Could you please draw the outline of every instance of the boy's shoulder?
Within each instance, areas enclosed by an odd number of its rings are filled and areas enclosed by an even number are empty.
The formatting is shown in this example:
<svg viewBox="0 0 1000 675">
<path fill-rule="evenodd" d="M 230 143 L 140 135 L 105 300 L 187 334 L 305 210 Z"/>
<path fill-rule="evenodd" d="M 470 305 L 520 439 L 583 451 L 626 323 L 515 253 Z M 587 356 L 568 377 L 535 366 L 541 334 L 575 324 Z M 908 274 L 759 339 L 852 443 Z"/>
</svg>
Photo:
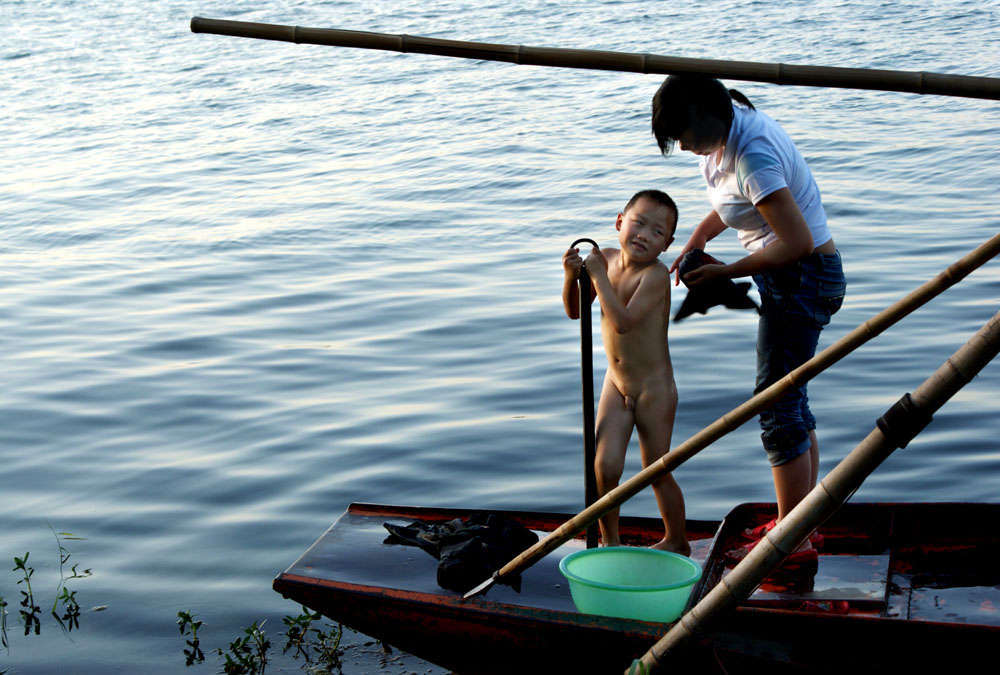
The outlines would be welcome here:
<svg viewBox="0 0 1000 675">
<path fill-rule="evenodd" d="M 668 267 L 658 257 L 647 265 L 640 268 L 631 273 L 632 278 L 639 277 L 643 278 L 650 277 L 650 281 L 669 283 L 670 276 Z M 609 267 L 614 266 L 620 266 L 620 249 L 614 248 L 602 248 L 601 252 L 609 263 Z"/>
<path fill-rule="evenodd" d="M 669 269 L 661 260 L 657 258 L 639 272 L 643 277 L 647 277 L 652 281 L 658 283 L 664 283 L 669 285 L 670 278 Z"/>
</svg>

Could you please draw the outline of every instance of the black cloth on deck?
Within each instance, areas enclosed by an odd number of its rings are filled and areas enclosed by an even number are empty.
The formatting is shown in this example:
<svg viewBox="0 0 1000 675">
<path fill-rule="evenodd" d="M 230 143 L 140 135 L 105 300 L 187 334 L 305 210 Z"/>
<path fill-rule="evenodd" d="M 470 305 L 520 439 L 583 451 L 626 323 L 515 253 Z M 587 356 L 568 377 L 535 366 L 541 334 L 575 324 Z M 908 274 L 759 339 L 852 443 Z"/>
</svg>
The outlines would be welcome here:
<svg viewBox="0 0 1000 675">
<path fill-rule="evenodd" d="M 474 514 L 466 520 L 459 518 L 443 523 L 426 523 L 417 521 L 405 526 L 383 523 L 391 535 L 385 543 L 417 545 L 438 559 L 437 580 L 440 587 L 464 593 L 484 581 L 504 565 L 538 541 L 538 535 L 512 519 L 492 514 Z M 519 574 L 502 580 L 519 590 L 520 581 Z"/>
</svg>

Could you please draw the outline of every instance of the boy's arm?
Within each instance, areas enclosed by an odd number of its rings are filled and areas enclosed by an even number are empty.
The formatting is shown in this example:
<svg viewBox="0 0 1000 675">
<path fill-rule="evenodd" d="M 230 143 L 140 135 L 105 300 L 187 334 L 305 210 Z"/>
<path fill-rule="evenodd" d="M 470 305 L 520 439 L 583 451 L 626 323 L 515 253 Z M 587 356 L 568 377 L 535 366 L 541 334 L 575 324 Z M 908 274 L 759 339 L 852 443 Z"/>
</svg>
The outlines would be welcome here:
<svg viewBox="0 0 1000 675">
<path fill-rule="evenodd" d="M 575 320 L 579 318 L 579 288 L 578 279 L 584 262 L 579 255 L 578 249 L 572 248 L 566 251 L 562 257 L 565 275 L 562 296 L 565 311 L 568 317 Z"/>
<path fill-rule="evenodd" d="M 604 315 L 611 323 L 616 332 L 620 334 L 631 332 L 652 310 L 660 307 L 662 302 L 668 302 L 669 286 L 670 275 L 666 267 L 661 264 L 652 265 L 643 273 L 638 286 L 626 306 L 619 298 L 607 275 L 606 260 L 603 258 L 595 263 L 586 266 L 594 282 Z M 594 255 L 588 257 L 588 263 Z"/>
<path fill-rule="evenodd" d="M 575 320 L 579 318 L 579 292 L 577 280 L 569 278 L 568 274 L 564 282 L 562 297 L 565 311 L 568 317 Z"/>
</svg>

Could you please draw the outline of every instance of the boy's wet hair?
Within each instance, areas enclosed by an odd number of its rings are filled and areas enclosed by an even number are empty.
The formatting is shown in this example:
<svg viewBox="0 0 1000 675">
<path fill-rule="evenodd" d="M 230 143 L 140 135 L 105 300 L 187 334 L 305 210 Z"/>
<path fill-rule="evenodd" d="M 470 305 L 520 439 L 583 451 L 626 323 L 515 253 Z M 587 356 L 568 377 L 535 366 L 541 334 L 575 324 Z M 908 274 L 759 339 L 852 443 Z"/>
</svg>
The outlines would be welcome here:
<svg viewBox="0 0 1000 675">
<path fill-rule="evenodd" d="M 650 200 L 667 208 L 669 212 L 673 215 L 673 222 L 671 226 L 671 231 L 675 230 L 679 217 L 679 213 L 676 205 L 672 198 L 666 193 L 660 190 L 654 189 L 646 189 L 638 192 L 629 200 L 622 212 L 627 213 L 640 199 L 645 198 Z"/>
<path fill-rule="evenodd" d="M 652 103 L 652 130 L 662 154 L 669 155 L 676 141 L 690 128 L 694 131 L 697 143 L 725 141 L 728 136 L 733 117 L 732 104 L 734 100 L 751 110 L 755 109 L 747 97 L 735 89 L 727 89 L 723 83 L 716 79 L 698 75 L 669 75 L 654 95 Z M 710 125 L 698 125 L 712 116 L 722 123 L 722 129 L 716 130 Z M 721 138 L 715 137 L 719 130 L 725 135 Z"/>
</svg>

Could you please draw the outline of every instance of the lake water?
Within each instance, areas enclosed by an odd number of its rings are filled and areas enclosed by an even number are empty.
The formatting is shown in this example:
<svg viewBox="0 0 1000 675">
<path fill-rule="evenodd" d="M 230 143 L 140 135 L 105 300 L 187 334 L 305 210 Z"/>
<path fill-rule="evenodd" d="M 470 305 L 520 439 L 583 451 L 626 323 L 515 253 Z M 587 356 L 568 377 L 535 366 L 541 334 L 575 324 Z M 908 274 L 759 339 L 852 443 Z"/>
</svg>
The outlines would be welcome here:
<svg viewBox="0 0 1000 675">
<path fill-rule="evenodd" d="M 468 507 L 577 511 L 582 505 L 578 323 L 565 319 L 560 300 L 562 251 L 578 236 L 614 243 L 614 215 L 638 188 L 666 188 L 681 208 L 677 250 L 708 208 L 693 156 L 660 157 L 649 132 L 648 107 L 660 77 L 540 68 L 191 34 L 192 15 L 483 41 L 715 58 L 1000 76 L 1000 4 L 956 0 L 921 2 L 466 2 L 94 0 L 4 0 L 0 5 L 0 87 L 3 91 L 0 192 L 0 509 L 0 595 L 7 599 L 9 650 L 0 650 L 0 667 L 33 673 L 175 673 L 185 669 L 175 613 L 187 609 L 203 620 L 202 647 L 224 647 L 257 620 L 280 646 L 283 616 L 299 612 L 269 585 L 353 501 Z M 1000 106 L 990 101 L 730 82 L 789 129 L 817 177 L 849 280 L 847 301 L 822 339 L 821 348 L 918 286 L 996 232 L 1000 221 Z M 809 392 L 820 423 L 824 473 L 850 451 L 898 397 L 915 388 L 999 309 L 1000 263 L 993 262 L 815 380 Z M 952 400 L 919 438 L 880 467 L 854 499 L 874 501 L 995 501 L 1000 487 L 1000 368 L 994 363 Z M 747 398 L 753 383 L 755 316 L 715 309 L 672 327 L 671 345 L 681 400 L 673 439 L 676 445 Z M 774 499 L 756 423 L 748 423 L 676 471 L 691 517 L 719 518 L 738 502 Z M 83 609 L 79 630 L 65 636 L 47 613 L 58 583 L 58 548 L 49 527 L 87 538 L 65 546 L 91 577 L 71 582 Z M 348 635 L 345 672 L 440 672 L 409 656 L 385 658 L 361 636 Z M 34 583 L 43 605 L 42 635 L 22 637 L 13 559 L 29 550 Z M 709 249 L 724 260 L 741 255 L 735 236 L 724 234 Z M 628 515 L 657 513 L 648 491 L 625 505 Z M 216 672 L 221 662 L 211 653 L 193 672 Z M 280 657 L 269 669 L 295 673 L 297 664 Z M 640 468 L 633 448 L 626 473 Z"/>
</svg>

